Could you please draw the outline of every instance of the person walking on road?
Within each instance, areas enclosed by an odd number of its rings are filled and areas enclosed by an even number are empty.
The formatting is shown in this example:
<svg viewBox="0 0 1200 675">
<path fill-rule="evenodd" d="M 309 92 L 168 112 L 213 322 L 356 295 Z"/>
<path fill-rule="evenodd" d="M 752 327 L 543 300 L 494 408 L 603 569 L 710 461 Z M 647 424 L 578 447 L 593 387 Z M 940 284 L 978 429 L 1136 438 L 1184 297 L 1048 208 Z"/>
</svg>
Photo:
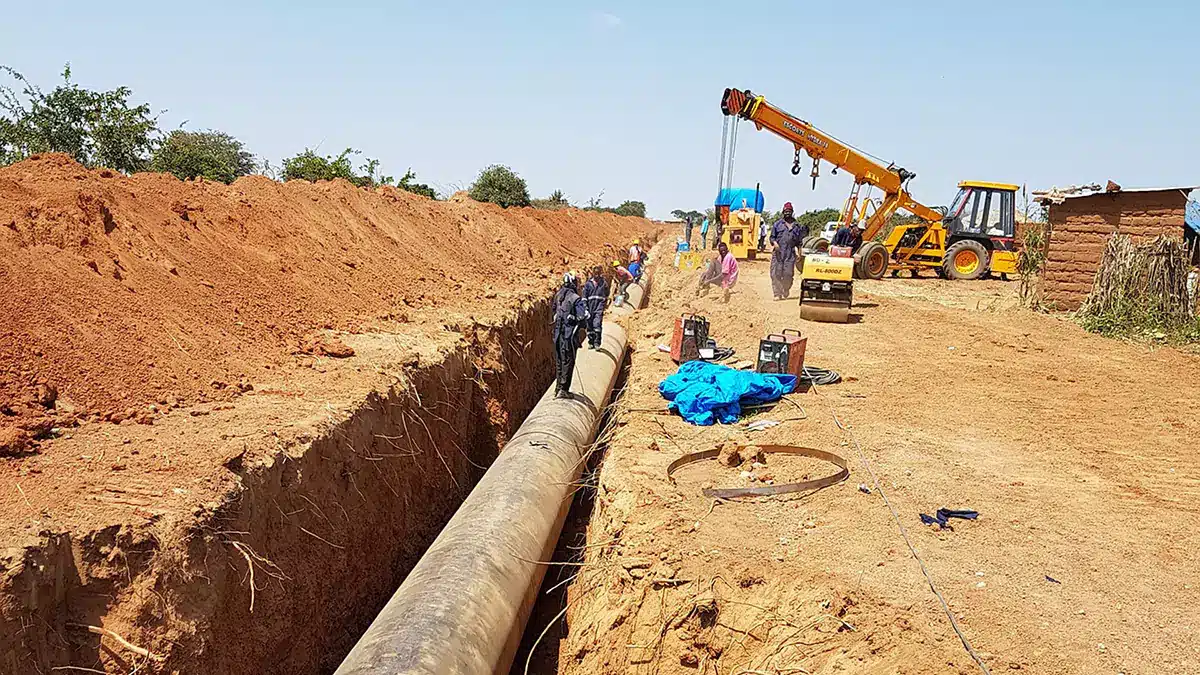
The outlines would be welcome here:
<svg viewBox="0 0 1200 675">
<path fill-rule="evenodd" d="M 554 345 L 556 372 L 555 398 L 564 399 L 572 398 L 570 391 L 579 343 L 577 332 L 580 327 L 586 325 L 588 319 L 587 310 L 583 300 L 578 293 L 578 284 L 576 276 L 573 272 L 566 272 L 563 278 L 563 282 L 554 299 L 554 316 L 552 338 Z"/>
<path fill-rule="evenodd" d="M 592 274 L 584 286 L 583 293 L 583 298 L 588 317 L 587 333 L 590 348 L 594 350 L 601 347 L 603 317 L 607 304 L 609 292 L 609 287 L 603 273 L 603 269 L 599 264 L 592 268 Z"/>
<path fill-rule="evenodd" d="M 784 206 L 781 219 L 773 225 L 771 237 L 774 248 L 772 255 L 770 272 L 773 294 L 776 300 L 787 299 L 793 284 L 798 249 L 808 233 L 806 228 L 794 220 L 792 204 L 788 202 Z"/>
</svg>

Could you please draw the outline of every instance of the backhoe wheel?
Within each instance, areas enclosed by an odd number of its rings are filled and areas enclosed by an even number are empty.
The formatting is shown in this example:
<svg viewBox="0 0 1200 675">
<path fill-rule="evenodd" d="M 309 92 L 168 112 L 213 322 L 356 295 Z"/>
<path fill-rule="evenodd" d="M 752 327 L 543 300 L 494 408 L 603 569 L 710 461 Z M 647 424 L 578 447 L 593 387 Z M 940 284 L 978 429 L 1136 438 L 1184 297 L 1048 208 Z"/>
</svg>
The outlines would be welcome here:
<svg viewBox="0 0 1200 675">
<path fill-rule="evenodd" d="M 879 279 L 884 276 L 888 268 L 889 256 L 887 249 L 881 243 L 872 241 L 863 244 L 858 253 L 855 268 L 855 277 L 866 279 Z"/>
<path fill-rule="evenodd" d="M 988 270 L 989 255 L 985 247 L 977 241 L 968 239 L 957 242 L 947 249 L 944 260 L 943 267 L 949 279 L 959 280 L 974 280 L 983 276 Z"/>
</svg>

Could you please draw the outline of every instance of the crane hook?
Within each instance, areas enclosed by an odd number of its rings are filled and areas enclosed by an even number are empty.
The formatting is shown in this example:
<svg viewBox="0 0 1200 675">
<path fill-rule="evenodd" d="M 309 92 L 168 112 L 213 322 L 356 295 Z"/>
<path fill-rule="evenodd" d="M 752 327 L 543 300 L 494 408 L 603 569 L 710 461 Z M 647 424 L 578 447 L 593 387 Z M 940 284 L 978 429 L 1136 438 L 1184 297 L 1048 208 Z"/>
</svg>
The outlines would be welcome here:
<svg viewBox="0 0 1200 675">
<path fill-rule="evenodd" d="M 798 176 L 801 170 L 800 163 L 800 150 L 797 148 L 795 151 L 795 156 L 793 165 L 791 171 L 794 176 Z"/>
<path fill-rule="evenodd" d="M 816 185 L 819 174 L 819 159 L 814 158 L 812 168 L 810 175 L 812 179 L 812 189 L 815 190 Z"/>
</svg>

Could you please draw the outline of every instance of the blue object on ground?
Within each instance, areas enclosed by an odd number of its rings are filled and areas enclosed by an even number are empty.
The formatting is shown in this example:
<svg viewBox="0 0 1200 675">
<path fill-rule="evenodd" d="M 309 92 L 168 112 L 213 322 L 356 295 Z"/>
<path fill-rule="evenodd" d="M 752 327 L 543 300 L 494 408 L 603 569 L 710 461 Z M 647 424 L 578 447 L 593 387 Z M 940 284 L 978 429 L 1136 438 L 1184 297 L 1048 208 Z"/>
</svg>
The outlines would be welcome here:
<svg viewBox="0 0 1200 675">
<path fill-rule="evenodd" d="M 687 422 L 705 427 L 715 423 L 732 424 L 740 418 L 742 405 L 753 405 L 774 401 L 795 390 L 798 378 L 789 374 L 766 374 L 744 371 L 717 364 L 696 360 L 682 364 L 676 373 L 663 380 L 659 386 L 660 394 L 669 401 L 668 410 L 679 413 Z"/>
<path fill-rule="evenodd" d="M 933 525 L 935 524 L 944 529 L 954 529 L 948 525 L 949 518 L 956 518 L 972 520 L 977 519 L 979 515 L 975 510 L 960 510 L 943 508 L 939 508 L 934 517 L 923 513 L 919 514 L 922 523 L 928 525 Z"/>
</svg>

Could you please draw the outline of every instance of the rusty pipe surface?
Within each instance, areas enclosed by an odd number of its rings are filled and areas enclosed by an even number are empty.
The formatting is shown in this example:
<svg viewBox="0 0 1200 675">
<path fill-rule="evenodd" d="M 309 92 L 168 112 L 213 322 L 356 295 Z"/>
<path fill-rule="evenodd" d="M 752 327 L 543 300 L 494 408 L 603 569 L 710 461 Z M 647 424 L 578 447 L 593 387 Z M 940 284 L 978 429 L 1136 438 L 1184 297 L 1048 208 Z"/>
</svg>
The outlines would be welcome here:
<svg viewBox="0 0 1200 675">
<path fill-rule="evenodd" d="M 601 350 L 580 349 L 572 385 L 573 400 L 559 400 L 548 390 L 338 669 L 334 675 L 431 674 L 467 674 L 508 673 L 546 570 L 552 556 L 603 411 L 624 358 L 627 342 L 623 327 L 605 321 Z M 632 285 L 629 294 L 631 307 L 640 307 L 645 299 L 645 287 Z"/>
</svg>

